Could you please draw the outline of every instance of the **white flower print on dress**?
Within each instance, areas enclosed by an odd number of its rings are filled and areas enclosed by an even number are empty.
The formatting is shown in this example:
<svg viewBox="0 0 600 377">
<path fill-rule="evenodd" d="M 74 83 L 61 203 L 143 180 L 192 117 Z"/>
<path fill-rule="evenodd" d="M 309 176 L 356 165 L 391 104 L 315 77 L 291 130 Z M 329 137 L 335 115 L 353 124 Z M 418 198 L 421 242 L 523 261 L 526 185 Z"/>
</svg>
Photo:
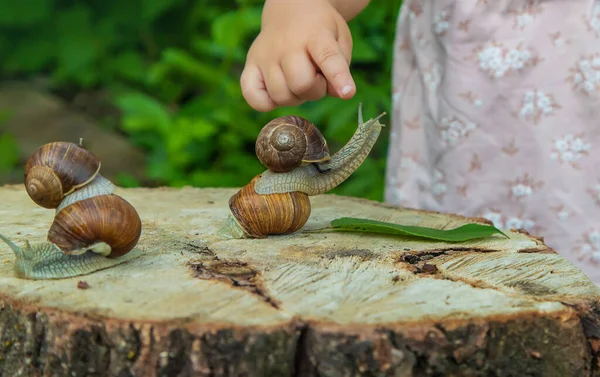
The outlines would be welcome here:
<svg viewBox="0 0 600 377">
<path fill-rule="evenodd" d="M 521 102 L 521 106 L 519 110 L 519 118 L 527 121 L 531 121 L 535 124 L 539 123 L 543 116 L 549 116 L 553 114 L 555 110 L 561 108 L 555 101 L 553 96 L 542 91 L 533 89 L 528 91 L 524 94 Z"/>
<path fill-rule="evenodd" d="M 580 240 L 576 244 L 575 249 L 575 253 L 579 256 L 579 260 L 586 260 L 591 262 L 596 265 L 600 265 L 600 230 L 596 229 L 591 229 L 583 234 Z"/>
<path fill-rule="evenodd" d="M 423 13 L 423 7 L 421 3 L 423 1 L 419 0 L 410 0 L 409 9 L 409 16 L 411 20 L 413 20 Z"/>
<path fill-rule="evenodd" d="M 436 91 L 440 83 L 441 79 L 441 67 L 437 64 L 434 63 L 428 68 L 423 71 L 423 78 L 425 85 L 425 87 L 428 93 L 432 93 Z"/>
<path fill-rule="evenodd" d="M 570 69 L 571 75 L 566 79 L 573 84 L 573 89 L 588 95 L 596 91 L 600 90 L 600 54 L 592 54 L 579 60 L 574 67 Z"/>
<path fill-rule="evenodd" d="M 525 92 L 521 101 L 521 107 L 519 110 L 519 118 L 524 120 L 531 121 L 536 124 L 540 122 L 542 116 L 548 116 L 553 114 L 554 110 L 561 108 L 556 102 L 551 94 L 547 94 L 540 90 L 534 90 L 536 89 Z"/>
<path fill-rule="evenodd" d="M 562 221 L 566 221 L 570 218 L 572 213 L 567 209 L 565 205 L 562 204 L 550 207 L 551 212 L 553 212 L 558 219 Z"/>
<path fill-rule="evenodd" d="M 501 229 L 506 229 L 504 225 L 504 220 L 502 214 L 498 211 L 493 209 L 484 212 L 480 215 L 481 217 L 486 219 L 492 222 L 494 226 L 495 227 Z"/>
<path fill-rule="evenodd" d="M 567 134 L 561 138 L 554 139 L 552 151 L 550 157 L 553 160 L 558 160 L 561 164 L 564 163 L 570 164 L 573 168 L 578 169 L 579 165 L 576 163 L 584 156 L 588 155 L 591 145 L 584 140 L 584 135 L 582 134 L 575 135 L 571 134 Z"/>
<path fill-rule="evenodd" d="M 522 30 L 533 23 L 535 16 L 543 12 L 543 8 L 539 5 L 539 0 L 528 0 L 518 9 L 509 10 L 509 14 L 513 15 L 514 19 L 513 24 L 513 29 L 518 29 Z"/>
<path fill-rule="evenodd" d="M 449 28 L 450 24 L 449 23 L 450 16 L 448 11 L 447 10 L 443 10 L 434 16 L 433 25 L 433 29 L 435 33 L 439 36 L 444 36 Z"/>
<path fill-rule="evenodd" d="M 392 101 L 395 103 L 398 103 L 400 101 L 401 97 L 401 92 L 398 90 L 394 90 L 393 93 L 392 97 Z"/>
<path fill-rule="evenodd" d="M 435 169 L 433 173 L 433 181 L 431 187 L 432 194 L 439 200 L 443 200 L 445 194 L 447 190 L 447 186 L 444 175 L 439 169 Z"/>
<path fill-rule="evenodd" d="M 532 195 L 544 186 L 544 182 L 540 181 L 536 181 L 532 176 L 527 173 L 519 177 L 518 177 L 512 181 L 509 181 L 509 198 L 513 198 L 518 200 L 522 198 L 531 196 Z"/>
<path fill-rule="evenodd" d="M 540 59 L 532 49 L 525 48 L 520 44 L 513 48 L 508 48 L 499 42 L 490 42 L 474 51 L 476 59 L 479 61 L 479 68 L 486 73 L 492 78 L 501 78 L 511 73 L 520 71 L 529 66 L 533 66 L 537 65 Z"/>
<path fill-rule="evenodd" d="M 596 2 L 596 3 L 593 7 L 591 13 L 588 18 L 587 16 L 586 18 L 586 22 L 590 31 L 595 32 L 596 36 L 600 38 L 600 2 Z"/>
<path fill-rule="evenodd" d="M 536 223 L 536 222 L 529 218 L 522 216 L 506 216 L 505 227 L 508 229 L 524 230 L 531 234 L 538 234 L 539 231 L 537 229 L 539 228 Z"/>
<path fill-rule="evenodd" d="M 488 209 L 490 210 L 483 211 L 480 216 L 492 222 L 495 227 L 506 230 L 514 229 L 517 230 L 524 230 L 531 234 L 538 234 L 544 229 L 537 224 L 534 220 L 522 214 L 516 215 L 508 215 L 502 214 L 498 209 Z"/>
<path fill-rule="evenodd" d="M 419 168 L 418 158 L 418 154 L 416 153 L 403 153 L 401 158 L 400 169 L 415 170 Z"/>
<path fill-rule="evenodd" d="M 559 48 L 564 46 L 569 43 L 569 40 L 562 37 L 560 31 L 557 32 L 549 34 L 549 36 L 554 46 Z"/>
<path fill-rule="evenodd" d="M 454 146 L 460 141 L 468 136 L 470 132 L 476 129 L 477 125 L 472 122 L 462 120 L 455 116 L 446 116 L 441 119 L 441 123 L 438 126 L 442 147 Z"/>
<path fill-rule="evenodd" d="M 483 106 L 483 101 L 481 97 L 474 93 L 470 91 L 462 93 L 460 93 L 459 96 L 476 107 L 480 107 Z"/>
<path fill-rule="evenodd" d="M 587 189 L 588 194 L 596 201 L 596 204 L 600 205 L 600 183 L 599 183 L 592 186 Z"/>
</svg>

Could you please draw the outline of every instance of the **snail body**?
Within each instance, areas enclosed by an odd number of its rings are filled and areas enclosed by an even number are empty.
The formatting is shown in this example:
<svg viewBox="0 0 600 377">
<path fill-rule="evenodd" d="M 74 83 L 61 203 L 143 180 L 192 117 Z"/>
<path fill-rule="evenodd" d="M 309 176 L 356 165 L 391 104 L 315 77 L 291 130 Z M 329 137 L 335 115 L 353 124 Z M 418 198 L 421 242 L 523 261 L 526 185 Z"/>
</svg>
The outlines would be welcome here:
<svg viewBox="0 0 600 377">
<path fill-rule="evenodd" d="M 31 246 L 27 240 L 25 246 L 20 248 L 0 234 L 1 239 L 9 245 L 16 258 L 14 268 L 18 277 L 31 279 L 57 279 L 87 274 L 117 265 L 130 259 L 123 257 L 134 249 L 141 235 L 142 227 L 141 219 L 133 206 L 124 199 L 114 193 L 116 187 L 96 170 L 95 166 L 100 166 L 100 161 L 91 153 L 72 143 L 58 142 L 44 145 L 34 152 L 26 164 L 25 183 L 27 193 L 34 202 L 45 208 L 55 208 L 55 216 L 48 232 L 46 242 Z M 37 177 L 51 177 L 44 181 Z M 53 200 L 60 197 L 60 201 Z"/>
<path fill-rule="evenodd" d="M 230 212 L 227 223 L 220 233 L 229 238 L 262 238 L 270 235 L 287 234 L 295 232 L 302 228 L 307 222 L 311 212 L 310 197 L 328 192 L 346 180 L 364 161 L 377 140 L 383 125 L 378 121 L 385 113 L 365 122 L 362 116 L 362 107 L 359 105 L 358 121 L 359 125 L 353 136 L 343 148 L 333 155 L 323 160 L 307 163 L 303 154 L 301 161 L 305 161 L 286 171 L 277 171 L 270 168 L 255 177 L 230 198 L 229 205 Z M 257 148 L 257 154 L 261 162 L 264 157 L 258 154 L 262 151 Z M 329 156 L 329 152 L 326 150 L 320 154 Z M 319 156 L 319 152 L 312 152 L 312 156 Z M 326 147 L 326 143 L 323 138 L 322 145 Z"/>
<path fill-rule="evenodd" d="M 57 279 L 89 274 L 101 270 L 115 266 L 115 259 L 103 257 L 101 253 L 106 251 L 106 245 L 101 244 L 93 245 L 85 253 L 69 255 L 68 260 L 65 256 L 65 253 L 52 243 L 46 242 L 33 245 L 26 241 L 23 248 L 19 247 L 1 234 L 0 239 L 9 245 L 16 257 L 13 269 L 19 278 L 35 280 Z"/>
</svg>

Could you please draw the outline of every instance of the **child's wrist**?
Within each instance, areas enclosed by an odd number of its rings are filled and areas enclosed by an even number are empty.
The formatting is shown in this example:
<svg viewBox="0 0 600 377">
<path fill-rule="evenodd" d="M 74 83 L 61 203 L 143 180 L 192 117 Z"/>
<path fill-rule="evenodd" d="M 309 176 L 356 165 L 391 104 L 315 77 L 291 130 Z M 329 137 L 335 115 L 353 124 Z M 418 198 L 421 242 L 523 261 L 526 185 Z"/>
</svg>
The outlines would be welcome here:
<svg viewBox="0 0 600 377">
<path fill-rule="evenodd" d="M 338 1 L 336 0 L 265 0 L 262 13 L 262 27 L 273 21 L 281 21 L 291 17 L 298 15 L 298 11 L 311 11 L 309 12 L 318 11 L 316 12 L 322 11 L 323 7 L 329 8 L 335 10 L 332 1 Z"/>
</svg>

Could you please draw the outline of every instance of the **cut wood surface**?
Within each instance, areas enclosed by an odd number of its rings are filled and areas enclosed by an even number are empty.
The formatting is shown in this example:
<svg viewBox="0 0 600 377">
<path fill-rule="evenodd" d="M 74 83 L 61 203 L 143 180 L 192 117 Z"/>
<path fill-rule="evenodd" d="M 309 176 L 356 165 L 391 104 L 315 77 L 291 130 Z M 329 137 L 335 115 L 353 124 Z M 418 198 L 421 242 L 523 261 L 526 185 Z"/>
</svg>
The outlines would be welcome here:
<svg viewBox="0 0 600 377">
<path fill-rule="evenodd" d="M 449 243 L 358 233 L 307 233 L 303 231 L 325 227 L 332 219 L 344 216 L 368 218 L 404 224 L 452 228 L 474 220 L 456 216 L 397 208 L 361 199 L 327 195 L 312 197 L 312 215 L 305 227 L 296 234 L 262 239 L 226 240 L 217 235 L 228 214 L 227 202 L 235 189 L 120 189 L 116 192 L 135 206 L 144 222 L 137 254 L 124 264 L 85 276 L 51 281 L 17 280 L 12 271 L 13 256 L 8 246 L 0 246 L 0 376 L 178 376 L 528 376 L 599 376 L 597 353 L 600 343 L 599 289 L 581 272 L 535 237 L 516 231 L 479 241 Z M 55 212 L 35 206 L 20 185 L 0 187 L 0 232 L 18 244 L 43 241 Z"/>
</svg>

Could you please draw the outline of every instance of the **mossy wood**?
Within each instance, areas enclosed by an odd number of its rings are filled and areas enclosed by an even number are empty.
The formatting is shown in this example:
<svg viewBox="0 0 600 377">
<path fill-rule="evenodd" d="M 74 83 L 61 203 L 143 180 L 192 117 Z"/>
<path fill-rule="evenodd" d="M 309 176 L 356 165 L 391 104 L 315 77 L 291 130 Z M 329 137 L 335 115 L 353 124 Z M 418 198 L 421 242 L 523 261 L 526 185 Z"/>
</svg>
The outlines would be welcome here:
<svg viewBox="0 0 600 377">
<path fill-rule="evenodd" d="M 482 240 L 460 243 L 448 243 L 360 233 L 303 233 L 259 239 L 223 240 L 215 236 L 227 217 L 227 202 L 236 189 L 117 189 L 117 193 L 134 205 L 144 222 L 139 246 L 126 263 L 88 275 L 60 280 L 38 281 L 16 279 L 12 270 L 13 255 L 7 246 L 0 247 L 0 376 L 138 376 L 142 377 L 227 376 L 395 376 L 515 376 L 572 377 L 600 376 L 597 354 L 600 347 L 600 319 L 599 290 L 586 276 L 538 239 L 516 231 Z M 473 219 L 413 210 L 398 209 L 366 200 L 328 195 L 312 197 L 312 215 L 304 229 L 320 229 L 339 216 L 356 217 L 452 229 Z M 27 196 L 22 185 L 0 187 L 0 232 L 18 244 L 43 241 L 54 213 L 35 205 Z"/>
</svg>

